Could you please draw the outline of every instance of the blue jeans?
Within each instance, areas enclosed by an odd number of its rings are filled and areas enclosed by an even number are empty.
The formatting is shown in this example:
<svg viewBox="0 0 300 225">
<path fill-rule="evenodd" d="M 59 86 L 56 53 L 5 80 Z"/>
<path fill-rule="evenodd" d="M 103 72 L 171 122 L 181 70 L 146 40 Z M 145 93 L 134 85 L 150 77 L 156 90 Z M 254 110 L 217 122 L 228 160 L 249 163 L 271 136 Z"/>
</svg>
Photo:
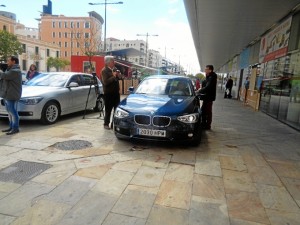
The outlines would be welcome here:
<svg viewBox="0 0 300 225">
<path fill-rule="evenodd" d="M 19 128 L 19 117 L 17 109 L 18 101 L 12 100 L 5 100 L 5 103 L 6 109 L 8 113 L 9 123 L 9 127 L 14 130 L 18 130 Z"/>
</svg>

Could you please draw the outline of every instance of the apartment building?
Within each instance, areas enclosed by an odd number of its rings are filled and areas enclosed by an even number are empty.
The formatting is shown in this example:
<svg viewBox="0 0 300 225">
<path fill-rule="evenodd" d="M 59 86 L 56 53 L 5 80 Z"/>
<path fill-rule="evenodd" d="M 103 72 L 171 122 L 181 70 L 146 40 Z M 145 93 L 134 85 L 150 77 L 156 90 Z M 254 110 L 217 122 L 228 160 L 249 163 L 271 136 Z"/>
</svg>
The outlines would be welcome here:
<svg viewBox="0 0 300 225">
<path fill-rule="evenodd" d="M 21 24 L 16 22 L 16 15 L 10 12 L 0 11 L 0 30 L 6 30 L 7 32 L 15 34 L 20 42 L 22 43 L 23 47 L 23 53 L 18 56 L 20 62 L 21 70 L 26 71 L 29 69 L 30 64 L 36 64 L 38 68 L 41 72 L 54 70 L 54 68 L 47 68 L 47 59 L 50 57 L 59 57 L 60 53 L 60 47 L 55 44 L 39 40 L 38 35 L 37 29 L 28 28 Z"/>
<path fill-rule="evenodd" d="M 101 42 L 102 26 L 104 21 L 102 17 L 96 12 L 93 11 L 88 13 L 90 15 L 87 17 L 69 17 L 62 15 L 51 15 L 45 14 L 41 16 L 39 27 L 39 32 L 40 40 L 51 43 L 56 44 L 60 47 L 60 57 L 69 60 L 71 59 L 71 55 L 85 55 L 86 52 L 101 52 Z M 70 70 L 70 66 L 69 68 L 65 68 L 65 70 Z"/>
</svg>

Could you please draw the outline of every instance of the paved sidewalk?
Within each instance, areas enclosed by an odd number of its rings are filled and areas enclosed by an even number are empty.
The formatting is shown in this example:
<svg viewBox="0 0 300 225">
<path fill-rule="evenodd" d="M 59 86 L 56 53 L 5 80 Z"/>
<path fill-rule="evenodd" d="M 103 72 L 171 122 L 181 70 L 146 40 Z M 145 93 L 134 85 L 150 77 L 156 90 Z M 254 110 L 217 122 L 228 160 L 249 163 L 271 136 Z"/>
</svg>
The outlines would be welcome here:
<svg viewBox="0 0 300 225">
<path fill-rule="evenodd" d="M 284 224 L 298 225 L 300 220 L 300 133 L 260 112 L 254 112 L 251 108 L 243 106 L 241 102 L 230 99 L 223 99 L 223 94 L 219 93 L 218 98 L 214 105 L 214 114 L 212 130 L 203 132 L 203 141 L 198 148 L 169 145 L 151 145 L 117 140 L 112 131 L 103 130 L 103 119 L 83 119 L 79 116 L 65 118 L 52 126 L 42 126 L 37 123 L 21 122 L 21 133 L 11 136 L 0 133 L 0 225 L 85 225 L 89 224 L 118 225 L 209 225 L 260 225 L 265 224 L 280 225 Z M 59 150 L 58 143 L 73 140 L 92 142 L 92 147 L 80 150 Z M 0 129 L 6 128 L 7 121 L 1 120 Z M 89 114 L 88 116 L 98 116 L 98 114 Z"/>
</svg>

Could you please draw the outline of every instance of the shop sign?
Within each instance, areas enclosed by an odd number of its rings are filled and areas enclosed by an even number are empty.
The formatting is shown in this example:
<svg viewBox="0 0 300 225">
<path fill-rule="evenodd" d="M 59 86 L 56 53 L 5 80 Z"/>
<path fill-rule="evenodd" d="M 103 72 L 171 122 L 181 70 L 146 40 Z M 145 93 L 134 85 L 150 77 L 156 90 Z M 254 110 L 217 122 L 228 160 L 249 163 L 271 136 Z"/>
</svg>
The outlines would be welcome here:
<svg viewBox="0 0 300 225">
<path fill-rule="evenodd" d="M 292 17 L 290 17 L 283 22 L 277 26 L 267 34 L 261 38 L 260 48 L 259 59 L 260 63 L 267 62 L 286 55 L 288 50 L 288 42 L 289 40 L 291 27 Z"/>
</svg>

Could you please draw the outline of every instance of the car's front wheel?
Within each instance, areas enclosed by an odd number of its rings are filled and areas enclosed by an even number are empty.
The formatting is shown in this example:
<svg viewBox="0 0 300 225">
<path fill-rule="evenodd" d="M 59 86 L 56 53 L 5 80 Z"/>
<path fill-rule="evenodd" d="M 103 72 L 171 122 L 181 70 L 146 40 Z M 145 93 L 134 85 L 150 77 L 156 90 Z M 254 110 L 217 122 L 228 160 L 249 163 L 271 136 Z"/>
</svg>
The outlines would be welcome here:
<svg viewBox="0 0 300 225">
<path fill-rule="evenodd" d="M 54 124 L 58 119 L 60 115 L 60 109 L 58 103 L 54 102 L 55 101 L 51 101 L 47 103 L 46 103 L 42 111 L 41 120 L 42 123 L 45 124 Z"/>
</svg>

